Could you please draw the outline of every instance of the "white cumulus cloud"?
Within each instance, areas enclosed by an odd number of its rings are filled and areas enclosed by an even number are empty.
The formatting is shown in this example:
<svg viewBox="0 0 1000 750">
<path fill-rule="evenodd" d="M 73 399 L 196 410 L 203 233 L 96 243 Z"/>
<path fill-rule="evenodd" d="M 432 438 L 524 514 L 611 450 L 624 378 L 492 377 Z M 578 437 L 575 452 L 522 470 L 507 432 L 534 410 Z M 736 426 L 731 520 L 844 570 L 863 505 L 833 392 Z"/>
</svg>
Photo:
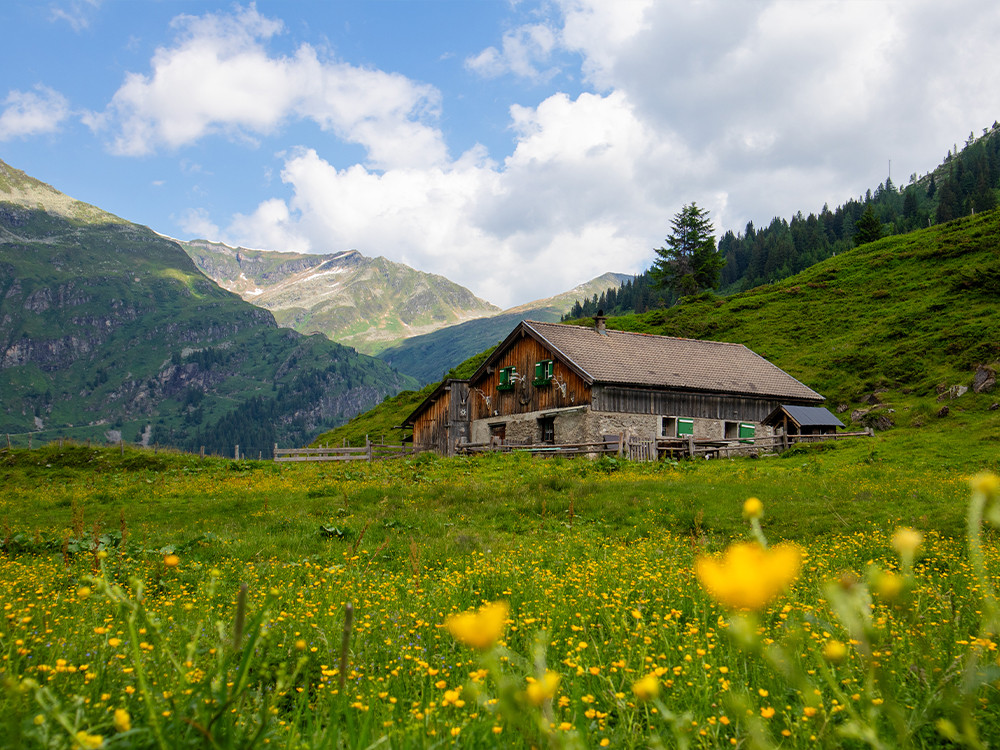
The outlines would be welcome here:
<svg viewBox="0 0 1000 750">
<path fill-rule="evenodd" d="M 61 93 L 43 85 L 36 85 L 33 91 L 11 91 L 4 101 L 4 107 L 0 117 L 0 141 L 9 140 L 16 137 L 25 137 L 48 133 L 56 132 L 70 113 L 68 100 Z"/>
<path fill-rule="evenodd" d="M 282 31 L 282 22 L 264 17 L 252 6 L 236 9 L 233 13 L 178 17 L 174 23 L 176 35 L 173 45 L 159 48 L 152 59 L 150 73 L 128 73 L 103 117 L 94 121 L 116 129 L 112 150 L 123 155 L 146 155 L 163 147 L 177 149 L 214 134 L 244 140 L 275 133 L 290 120 L 308 119 L 346 141 L 366 148 L 370 165 L 376 168 L 438 164 L 447 154 L 440 132 L 433 125 L 439 113 L 440 95 L 436 88 L 409 80 L 404 76 L 323 59 L 311 45 L 301 44 L 290 57 L 270 54 L 266 42 Z"/>
</svg>

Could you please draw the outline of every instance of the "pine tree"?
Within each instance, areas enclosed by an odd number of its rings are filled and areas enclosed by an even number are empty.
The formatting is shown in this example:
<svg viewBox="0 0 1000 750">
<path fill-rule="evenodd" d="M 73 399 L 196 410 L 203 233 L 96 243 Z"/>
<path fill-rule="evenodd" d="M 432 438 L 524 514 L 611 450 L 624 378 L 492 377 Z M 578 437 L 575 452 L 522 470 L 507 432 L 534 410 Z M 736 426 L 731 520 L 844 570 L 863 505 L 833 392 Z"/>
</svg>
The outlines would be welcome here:
<svg viewBox="0 0 1000 750">
<path fill-rule="evenodd" d="M 716 247 L 713 227 L 706 212 L 692 202 L 675 215 L 671 223 L 672 229 L 670 236 L 666 238 L 666 247 L 656 248 L 657 257 L 651 270 L 654 280 L 659 287 L 671 290 L 680 295 L 692 295 L 706 289 L 714 288 L 718 283 L 721 270 L 726 261 Z"/>
<path fill-rule="evenodd" d="M 854 237 L 855 246 L 859 246 L 876 240 L 882 238 L 882 225 L 875 213 L 871 203 L 865 209 L 863 213 L 856 223 L 856 231 Z"/>
</svg>

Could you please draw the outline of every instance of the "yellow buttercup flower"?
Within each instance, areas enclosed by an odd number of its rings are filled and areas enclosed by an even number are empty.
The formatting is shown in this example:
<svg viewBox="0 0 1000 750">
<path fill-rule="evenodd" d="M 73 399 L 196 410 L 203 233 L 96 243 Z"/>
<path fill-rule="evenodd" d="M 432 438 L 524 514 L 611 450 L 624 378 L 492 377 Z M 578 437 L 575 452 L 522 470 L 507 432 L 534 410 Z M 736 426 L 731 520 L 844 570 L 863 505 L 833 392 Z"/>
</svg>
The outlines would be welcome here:
<svg viewBox="0 0 1000 750">
<path fill-rule="evenodd" d="M 845 644 L 838 640 L 829 640 L 824 645 L 822 653 L 825 660 L 835 664 L 842 663 L 846 658 L 848 654 L 848 650 Z"/>
<path fill-rule="evenodd" d="M 558 688 L 561 678 L 559 674 L 551 671 L 547 671 L 541 680 L 536 680 L 529 683 L 526 689 L 525 694 L 530 702 L 535 705 L 539 706 L 554 696 Z"/>
<path fill-rule="evenodd" d="M 912 558 L 916 551 L 924 539 L 922 533 L 914 529 L 907 527 L 900 527 L 894 533 L 892 539 L 892 545 L 902 557 Z"/>
<path fill-rule="evenodd" d="M 74 738 L 76 747 L 86 750 L 95 750 L 103 746 L 104 742 L 102 735 L 94 735 L 82 730 L 77 732 Z"/>
<path fill-rule="evenodd" d="M 503 635 L 509 611 L 509 605 L 505 602 L 495 602 L 482 606 L 475 612 L 468 612 L 448 617 L 445 623 L 446 627 L 457 640 L 479 650 L 485 650 L 489 648 Z"/>
<path fill-rule="evenodd" d="M 655 697 L 659 694 L 660 686 L 659 680 L 654 673 L 650 673 L 636 681 L 632 686 L 632 691 L 636 698 L 641 701 L 647 701 Z"/>
<path fill-rule="evenodd" d="M 163 562 L 165 566 L 169 568 L 173 568 L 177 567 L 180 563 L 180 557 L 174 554 L 170 554 L 165 556 Z"/>
<path fill-rule="evenodd" d="M 802 555 L 800 549 L 792 544 L 781 544 L 767 550 L 755 543 L 738 543 L 730 546 L 721 558 L 699 557 L 695 567 L 696 574 L 702 585 L 713 598 L 729 609 L 748 610 L 760 610 L 786 589 L 798 576 Z"/>
<path fill-rule="evenodd" d="M 904 585 L 904 581 L 901 576 L 888 572 L 883 572 L 875 580 L 875 589 L 884 601 L 891 602 L 897 599 L 903 590 Z"/>
<path fill-rule="evenodd" d="M 763 503 L 757 497 L 750 497 L 744 502 L 743 509 L 743 516 L 747 519 L 760 519 L 763 515 Z"/>
<path fill-rule="evenodd" d="M 82 600 L 87 598 L 91 595 L 92 591 L 90 587 L 86 586 L 81 586 L 77 591 L 77 597 Z"/>
<path fill-rule="evenodd" d="M 119 708 L 114 711 L 113 722 L 115 729 L 119 732 L 128 732 L 131 728 L 131 718 L 127 710 Z"/>
<path fill-rule="evenodd" d="M 973 477 L 970 482 L 973 491 L 981 493 L 987 496 L 994 496 L 1000 494 L 1000 477 L 989 472 L 983 472 Z"/>
</svg>

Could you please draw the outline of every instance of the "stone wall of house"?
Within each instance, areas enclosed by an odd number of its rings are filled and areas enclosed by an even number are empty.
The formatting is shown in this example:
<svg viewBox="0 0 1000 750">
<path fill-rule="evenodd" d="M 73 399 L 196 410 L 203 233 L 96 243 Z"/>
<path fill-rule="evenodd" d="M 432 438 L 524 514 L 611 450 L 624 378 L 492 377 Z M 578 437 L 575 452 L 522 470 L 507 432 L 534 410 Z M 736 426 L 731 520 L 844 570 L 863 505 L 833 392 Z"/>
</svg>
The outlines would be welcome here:
<svg viewBox="0 0 1000 750">
<path fill-rule="evenodd" d="M 512 443 L 541 443 L 540 417 L 554 417 L 554 439 L 557 444 L 602 442 L 604 436 L 625 434 L 632 437 L 643 438 L 662 437 L 662 416 L 654 415 L 591 411 L 589 407 L 577 407 L 564 410 L 551 410 L 477 420 L 471 424 L 470 441 L 474 443 L 487 443 L 490 439 L 492 425 L 506 424 L 506 441 Z M 721 420 L 694 418 L 694 440 L 725 440 L 725 422 Z M 755 423 L 756 437 L 773 436 L 772 428 Z"/>
</svg>

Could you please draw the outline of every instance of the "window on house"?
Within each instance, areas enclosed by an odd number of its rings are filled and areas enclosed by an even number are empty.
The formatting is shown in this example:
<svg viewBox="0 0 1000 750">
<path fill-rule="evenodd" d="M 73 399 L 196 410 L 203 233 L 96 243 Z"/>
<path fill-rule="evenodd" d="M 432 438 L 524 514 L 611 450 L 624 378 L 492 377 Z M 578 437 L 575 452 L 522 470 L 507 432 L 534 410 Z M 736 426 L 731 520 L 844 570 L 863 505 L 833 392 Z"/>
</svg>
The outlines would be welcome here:
<svg viewBox="0 0 1000 750">
<path fill-rule="evenodd" d="M 536 362 L 533 384 L 537 386 L 546 385 L 550 384 L 554 375 L 554 360 L 543 360 Z"/>
<path fill-rule="evenodd" d="M 676 418 L 663 416 L 661 419 L 661 426 L 660 437 L 675 437 L 677 428 L 676 423 Z"/>
<path fill-rule="evenodd" d="M 555 440 L 554 427 L 554 417 L 546 417 L 538 419 L 538 423 L 540 431 L 540 443 L 554 444 Z"/>
<path fill-rule="evenodd" d="M 747 438 L 755 438 L 755 425 L 751 423 L 741 423 L 739 425 L 738 437 L 742 439 Z"/>
<path fill-rule="evenodd" d="M 677 421 L 677 436 L 693 436 L 694 432 L 694 419 L 687 419 L 679 418 Z"/>
<path fill-rule="evenodd" d="M 506 391 L 513 390 L 516 373 L 516 368 L 513 366 L 500 369 L 499 374 L 499 380 L 497 386 L 497 391 Z"/>
</svg>

